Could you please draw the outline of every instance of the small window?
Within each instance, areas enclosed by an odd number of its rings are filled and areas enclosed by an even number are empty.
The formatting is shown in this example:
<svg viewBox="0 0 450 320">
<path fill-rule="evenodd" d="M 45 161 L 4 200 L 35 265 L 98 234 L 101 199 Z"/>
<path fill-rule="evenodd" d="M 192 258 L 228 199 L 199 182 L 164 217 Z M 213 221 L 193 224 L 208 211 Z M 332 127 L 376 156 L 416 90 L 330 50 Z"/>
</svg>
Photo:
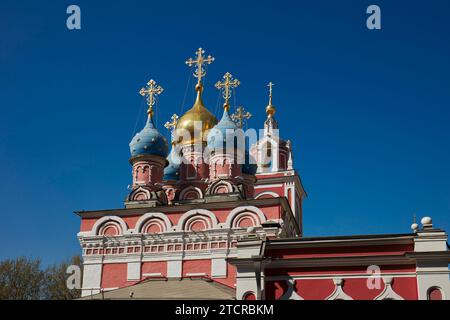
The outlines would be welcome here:
<svg viewBox="0 0 450 320">
<path fill-rule="evenodd" d="M 243 296 L 243 300 L 256 300 L 256 295 L 252 292 L 246 292 Z"/>
<path fill-rule="evenodd" d="M 428 300 L 442 300 L 442 293 L 440 289 L 441 288 L 433 287 L 428 290 L 428 295 L 427 293 Z"/>
<path fill-rule="evenodd" d="M 267 168 L 271 167 L 272 157 L 272 144 L 270 143 L 266 143 L 263 148 L 262 161 L 262 166 L 266 168 Z"/>
</svg>

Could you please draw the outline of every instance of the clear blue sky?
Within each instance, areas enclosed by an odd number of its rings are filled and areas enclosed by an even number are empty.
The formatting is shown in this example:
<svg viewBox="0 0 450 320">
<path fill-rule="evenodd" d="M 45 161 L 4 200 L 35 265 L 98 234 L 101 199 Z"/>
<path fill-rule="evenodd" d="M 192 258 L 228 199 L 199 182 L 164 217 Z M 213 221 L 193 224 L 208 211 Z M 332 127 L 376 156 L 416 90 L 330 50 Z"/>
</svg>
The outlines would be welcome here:
<svg viewBox="0 0 450 320">
<path fill-rule="evenodd" d="M 23 1 L 1 0 L 0 5 L 0 178 L 1 223 L 0 228 L 0 258 L 28 255 L 41 257 L 47 264 L 80 252 L 76 236 L 80 220 L 72 211 L 121 207 L 131 179 L 128 146 L 138 118 L 138 128 L 142 126 L 145 116 L 138 90 L 152 77 L 165 88 L 158 111 L 158 128 L 175 112 L 187 111 L 193 101 L 192 85 L 183 106 L 183 101 L 190 72 L 183 62 L 201 45 L 217 58 L 206 78 L 205 101 L 210 110 L 217 111 L 217 91 L 211 85 L 228 70 L 242 81 L 235 100 L 254 114 L 250 126 L 262 126 L 267 99 L 266 82 L 274 81 L 274 99 L 282 136 L 293 141 L 295 163 L 309 196 L 304 203 L 304 230 L 306 236 L 409 232 L 413 213 L 432 216 L 435 226 L 450 230 L 450 44 L 449 1 L 358 1 L 354 0 L 312 1 L 260 1 L 244 4 L 238 1 L 196 3 L 165 1 Z M 382 8 L 382 31 L 370 31 L 365 28 L 366 7 L 376 3 Z M 82 30 L 73 32 L 66 29 L 66 9 L 69 4 L 80 5 L 82 13 Z"/>
</svg>

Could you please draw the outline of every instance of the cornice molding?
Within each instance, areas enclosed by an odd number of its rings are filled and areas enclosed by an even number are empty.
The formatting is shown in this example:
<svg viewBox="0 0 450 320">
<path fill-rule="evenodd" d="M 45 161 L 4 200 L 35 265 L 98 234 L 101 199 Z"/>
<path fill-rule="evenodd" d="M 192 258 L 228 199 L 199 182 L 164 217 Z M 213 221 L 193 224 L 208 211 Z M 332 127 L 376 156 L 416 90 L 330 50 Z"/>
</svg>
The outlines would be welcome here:
<svg viewBox="0 0 450 320">
<path fill-rule="evenodd" d="M 288 249 L 299 248 L 324 247 L 362 246 L 383 245 L 394 245 L 407 244 L 414 245 L 414 234 L 400 234 L 398 235 L 381 235 L 365 236 L 363 235 L 359 236 L 325 237 L 309 238 L 285 239 L 269 240 L 266 246 L 267 250 Z"/>
<path fill-rule="evenodd" d="M 100 218 L 106 216 L 115 216 L 122 217 L 138 215 L 153 212 L 159 212 L 166 213 L 188 211 L 198 208 L 199 203 L 189 203 L 191 204 L 170 205 L 151 207 L 122 208 L 101 210 L 79 211 L 73 212 L 82 218 Z M 222 209 L 233 209 L 239 206 L 250 206 L 248 205 L 259 207 L 279 205 L 282 205 L 284 210 L 291 209 L 285 196 L 278 198 L 254 199 L 233 201 L 231 202 L 227 201 L 223 202 L 201 202 L 202 208 L 207 210 Z"/>
</svg>

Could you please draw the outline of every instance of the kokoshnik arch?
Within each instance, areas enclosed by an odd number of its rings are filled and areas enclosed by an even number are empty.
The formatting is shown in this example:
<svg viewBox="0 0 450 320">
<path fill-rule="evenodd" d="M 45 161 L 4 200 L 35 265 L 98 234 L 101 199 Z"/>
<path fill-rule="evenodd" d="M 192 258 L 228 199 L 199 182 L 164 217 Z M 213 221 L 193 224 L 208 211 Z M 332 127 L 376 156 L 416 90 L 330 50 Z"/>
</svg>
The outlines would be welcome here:
<svg viewBox="0 0 450 320">
<path fill-rule="evenodd" d="M 132 188 L 126 198 L 124 208 L 119 209 L 76 212 L 81 218 L 81 229 L 78 236 L 83 252 L 83 298 L 161 298 L 298 299 L 448 299 L 450 295 L 447 235 L 444 231 L 433 227 L 431 218 L 422 218 L 422 228 L 413 223 L 413 232 L 405 234 L 373 235 L 307 238 L 302 236 L 302 203 L 305 193 L 300 177 L 293 165 L 291 141 L 280 138 L 275 117 L 276 109 L 272 102 L 272 83 L 269 83 L 269 98 L 262 137 L 254 143 L 235 143 L 235 137 L 251 114 L 242 108 L 230 115 L 230 94 L 241 83 L 228 72 L 215 86 L 222 91 L 224 100 L 222 117 L 219 121 L 206 107 L 202 99 L 203 85 L 202 78 L 206 76 L 205 66 L 215 61 L 200 48 L 185 64 L 194 68 L 196 98 L 192 108 L 179 118 L 175 114 L 165 126 L 171 133 L 170 154 L 168 141 L 158 130 L 153 121 L 155 101 L 164 89 L 152 79 L 140 92 L 148 100 L 147 123 L 130 143 L 132 174 Z M 377 265 L 379 285 L 367 285 L 373 277 L 366 269 Z"/>
</svg>

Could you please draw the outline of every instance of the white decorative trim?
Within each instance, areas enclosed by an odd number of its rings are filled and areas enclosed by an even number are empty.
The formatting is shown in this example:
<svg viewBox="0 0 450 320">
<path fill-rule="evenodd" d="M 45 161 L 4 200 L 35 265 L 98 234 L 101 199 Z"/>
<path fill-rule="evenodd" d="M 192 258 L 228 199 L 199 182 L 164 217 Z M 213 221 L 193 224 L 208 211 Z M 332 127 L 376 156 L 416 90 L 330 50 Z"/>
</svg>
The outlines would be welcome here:
<svg viewBox="0 0 450 320">
<path fill-rule="evenodd" d="M 162 273 L 143 273 L 142 276 L 147 277 L 158 277 L 162 276 Z"/>
<path fill-rule="evenodd" d="M 208 210 L 202 209 L 194 209 L 188 211 L 181 216 L 175 229 L 175 231 L 183 231 L 186 222 L 189 218 L 194 216 L 197 215 L 201 215 L 209 217 L 211 220 L 211 224 L 210 228 L 216 228 L 218 223 L 217 216 L 216 218 L 215 214 Z"/>
<path fill-rule="evenodd" d="M 295 283 L 294 279 L 289 279 L 285 281 L 288 283 L 288 288 L 284 294 L 278 299 L 280 300 L 304 300 L 304 298 L 303 298 L 295 292 Z"/>
<path fill-rule="evenodd" d="M 353 278 L 357 279 L 361 278 L 368 279 L 367 273 L 362 274 L 344 274 L 322 275 L 308 275 L 302 276 L 304 275 L 292 275 L 288 278 L 296 279 L 294 280 L 306 279 L 310 280 L 315 279 L 328 279 L 332 280 L 336 278 Z M 413 272 L 402 272 L 404 273 L 387 274 L 383 274 L 383 276 L 390 276 L 398 278 L 401 277 L 415 277 L 417 273 Z M 288 277 L 286 276 L 266 276 L 266 281 L 271 281 L 286 280 Z"/>
<path fill-rule="evenodd" d="M 273 198 L 277 198 L 281 196 L 280 195 L 274 192 L 270 191 L 264 191 L 260 193 L 255 196 L 255 199 L 259 199 L 261 197 L 265 195 L 269 195 L 275 197 Z"/>
<path fill-rule="evenodd" d="M 144 193 L 146 197 L 144 198 L 146 199 L 150 199 L 151 197 L 150 191 L 142 187 L 142 185 L 139 185 L 138 188 L 134 189 L 130 194 L 128 198 L 129 200 L 136 201 L 135 198 L 137 194 Z"/>
<path fill-rule="evenodd" d="M 217 183 L 212 185 L 210 190 L 211 194 L 220 194 L 216 192 L 220 187 L 225 186 L 226 186 L 227 190 L 227 193 L 231 193 L 233 191 L 233 187 L 231 183 L 227 181 L 223 180 L 219 180 Z M 218 176 L 228 177 L 231 175 L 229 174 L 223 174 Z M 230 165 L 230 169 L 231 171 L 231 167 Z"/>
<path fill-rule="evenodd" d="M 206 273 L 186 273 L 187 278 L 188 277 L 193 276 L 206 276 Z"/>
<path fill-rule="evenodd" d="M 334 278 L 333 281 L 335 285 L 335 288 L 332 294 L 325 299 L 328 300 L 353 300 L 353 298 L 346 294 L 343 290 L 342 286 L 344 281 L 340 278 Z"/>
<path fill-rule="evenodd" d="M 189 186 L 181 191 L 179 196 L 180 200 L 185 200 L 184 198 L 185 194 L 191 191 L 196 191 L 198 194 L 199 195 L 198 198 L 199 199 L 203 198 L 203 193 L 200 188 L 192 186 Z M 196 176 L 192 178 L 193 180 Z"/>
<path fill-rule="evenodd" d="M 109 221 L 113 221 L 117 222 L 120 226 L 122 230 L 121 234 L 127 234 L 129 233 L 128 228 L 126 224 L 123 220 L 123 219 L 117 216 L 104 216 L 96 221 L 94 224 L 90 233 L 90 236 L 96 236 L 98 232 L 100 227 L 106 222 Z"/>
<path fill-rule="evenodd" d="M 393 290 L 392 286 L 393 278 L 391 277 L 382 277 L 384 282 L 385 282 L 385 287 L 381 294 L 377 296 L 374 300 L 388 300 L 386 299 L 395 300 L 404 300 L 404 298 L 399 295 Z"/>
<path fill-rule="evenodd" d="M 241 213 L 247 212 L 252 213 L 257 215 L 260 223 L 266 222 L 266 218 L 263 212 L 258 208 L 254 206 L 241 206 L 232 210 L 228 215 L 225 224 L 225 228 L 231 228 L 232 222 L 235 217 Z"/>
<path fill-rule="evenodd" d="M 263 184 L 263 180 L 262 179 L 261 184 L 259 184 L 254 186 L 255 189 L 268 188 L 272 188 L 283 187 L 283 183 L 275 184 Z"/>
<path fill-rule="evenodd" d="M 165 225 L 165 232 L 173 230 L 172 229 L 172 224 L 168 217 L 164 214 L 159 212 L 150 212 L 141 216 L 136 223 L 133 233 L 142 233 L 142 228 L 145 224 L 146 222 L 152 218 L 158 218 L 164 221 Z"/>
</svg>

